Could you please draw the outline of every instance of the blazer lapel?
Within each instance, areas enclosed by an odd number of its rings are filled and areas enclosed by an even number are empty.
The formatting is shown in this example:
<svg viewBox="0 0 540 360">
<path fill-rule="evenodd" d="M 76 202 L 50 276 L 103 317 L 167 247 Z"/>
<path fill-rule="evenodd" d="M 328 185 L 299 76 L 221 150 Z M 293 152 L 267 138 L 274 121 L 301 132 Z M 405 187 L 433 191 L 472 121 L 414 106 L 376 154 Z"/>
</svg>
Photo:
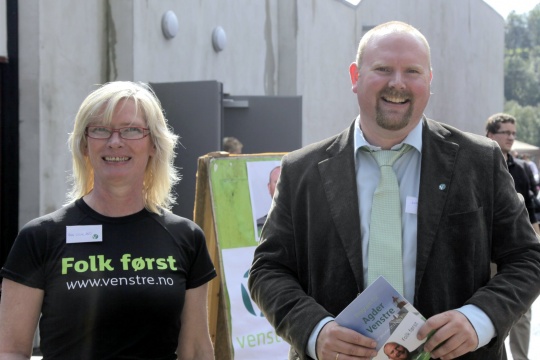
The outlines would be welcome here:
<svg viewBox="0 0 540 360">
<path fill-rule="evenodd" d="M 420 286 L 440 222 L 453 174 L 457 154 L 460 146 L 448 140 L 450 132 L 439 124 L 429 119 L 425 119 L 422 138 L 422 153 L 418 211 L 417 250 L 417 258 L 415 282 L 415 293 L 417 293 Z"/>
<path fill-rule="evenodd" d="M 350 128 L 341 133 L 327 150 L 329 157 L 318 164 L 326 199 L 329 205 L 330 213 L 341 241 L 344 247 L 360 293 L 363 289 L 363 274 L 358 198 L 356 184 L 356 175 L 354 157 L 354 121 Z"/>
</svg>

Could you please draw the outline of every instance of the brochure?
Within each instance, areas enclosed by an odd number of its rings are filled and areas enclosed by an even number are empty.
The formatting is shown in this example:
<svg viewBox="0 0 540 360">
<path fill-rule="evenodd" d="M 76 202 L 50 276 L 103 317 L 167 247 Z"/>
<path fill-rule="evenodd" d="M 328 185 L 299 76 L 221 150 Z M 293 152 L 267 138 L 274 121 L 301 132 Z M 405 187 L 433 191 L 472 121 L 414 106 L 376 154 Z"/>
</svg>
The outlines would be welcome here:
<svg viewBox="0 0 540 360">
<path fill-rule="evenodd" d="M 340 313 L 335 320 L 340 325 L 354 330 L 377 341 L 377 349 L 378 353 L 374 360 L 425 360 L 430 359 L 430 353 L 422 350 L 425 339 L 421 341 L 417 339 L 417 333 L 419 329 L 425 322 L 425 318 L 410 304 L 404 298 L 384 277 L 380 276 Z"/>
</svg>

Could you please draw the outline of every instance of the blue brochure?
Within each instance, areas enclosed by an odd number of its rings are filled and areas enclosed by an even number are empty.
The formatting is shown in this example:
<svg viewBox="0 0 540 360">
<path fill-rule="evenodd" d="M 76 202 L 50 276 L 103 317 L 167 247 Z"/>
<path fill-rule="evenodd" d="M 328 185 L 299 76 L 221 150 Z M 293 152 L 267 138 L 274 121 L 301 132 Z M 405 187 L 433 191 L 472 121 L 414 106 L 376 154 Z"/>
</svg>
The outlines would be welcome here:
<svg viewBox="0 0 540 360">
<path fill-rule="evenodd" d="M 417 339 L 417 333 L 419 329 L 425 322 L 425 318 L 410 304 L 392 286 L 384 277 L 380 276 L 340 313 L 335 320 L 340 325 L 354 330 L 376 341 L 378 354 L 373 359 L 377 360 L 381 359 L 386 360 L 393 357 L 401 359 L 414 360 L 423 360 L 430 359 L 430 353 L 422 351 L 425 339 L 421 341 Z"/>
</svg>

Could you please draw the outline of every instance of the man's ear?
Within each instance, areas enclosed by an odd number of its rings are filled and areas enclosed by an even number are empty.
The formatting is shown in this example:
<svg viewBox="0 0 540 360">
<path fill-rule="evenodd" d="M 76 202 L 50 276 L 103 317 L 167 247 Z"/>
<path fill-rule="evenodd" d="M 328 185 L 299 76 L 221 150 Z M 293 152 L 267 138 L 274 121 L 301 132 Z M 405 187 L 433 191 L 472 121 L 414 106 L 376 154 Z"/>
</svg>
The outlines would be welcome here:
<svg viewBox="0 0 540 360">
<path fill-rule="evenodd" d="M 349 68 L 350 77 L 352 86 L 352 91 L 355 93 L 357 93 L 357 84 L 359 76 L 357 63 L 352 62 Z"/>
</svg>

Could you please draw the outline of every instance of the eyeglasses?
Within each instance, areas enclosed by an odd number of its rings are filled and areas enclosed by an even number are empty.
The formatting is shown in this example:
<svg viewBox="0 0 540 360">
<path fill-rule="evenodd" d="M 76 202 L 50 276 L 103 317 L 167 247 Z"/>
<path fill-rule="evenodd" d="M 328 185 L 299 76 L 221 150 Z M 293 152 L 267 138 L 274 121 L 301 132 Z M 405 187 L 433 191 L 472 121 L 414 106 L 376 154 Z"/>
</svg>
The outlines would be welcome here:
<svg viewBox="0 0 540 360">
<path fill-rule="evenodd" d="M 495 134 L 503 134 L 507 136 L 510 136 L 511 135 L 515 137 L 516 135 L 516 131 L 512 132 L 508 130 L 507 131 L 503 131 L 495 132 Z"/>
<path fill-rule="evenodd" d="M 119 136 L 123 139 L 128 140 L 136 140 L 141 139 L 149 135 L 149 129 L 140 127 L 125 127 L 117 129 L 113 129 L 108 127 L 102 126 L 87 126 L 85 132 L 88 137 L 95 139 L 109 139 L 114 132 L 118 132 Z"/>
</svg>

